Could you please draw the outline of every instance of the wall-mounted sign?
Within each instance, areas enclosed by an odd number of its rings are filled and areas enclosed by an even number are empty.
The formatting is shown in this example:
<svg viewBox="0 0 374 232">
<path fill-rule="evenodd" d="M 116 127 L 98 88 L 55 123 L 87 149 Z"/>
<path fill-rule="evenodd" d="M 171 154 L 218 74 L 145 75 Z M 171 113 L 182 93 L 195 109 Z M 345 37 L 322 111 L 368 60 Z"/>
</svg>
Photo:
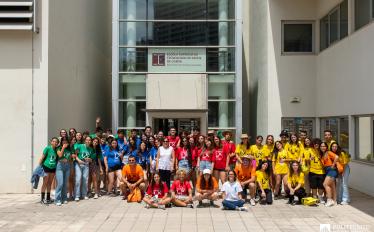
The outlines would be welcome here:
<svg viewBox="0 0 374 232">
<path fill-rule="evenodd" d="M 206 72 L 206 48 L 148 48 L 148 71 L 151 72 Z"/>
</svg>

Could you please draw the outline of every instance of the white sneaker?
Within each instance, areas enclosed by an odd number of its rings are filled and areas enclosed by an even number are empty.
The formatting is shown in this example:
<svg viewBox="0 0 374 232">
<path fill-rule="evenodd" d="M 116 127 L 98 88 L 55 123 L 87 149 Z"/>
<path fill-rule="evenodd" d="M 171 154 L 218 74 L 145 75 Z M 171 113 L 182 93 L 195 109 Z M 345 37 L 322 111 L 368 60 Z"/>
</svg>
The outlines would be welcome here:
<svg viewBox="0 0 374 232">
<path fill-rule="evenodd" d="M 96 199 L 98 199 L 98 194 L 95 194 L 93 198 Z"/>
<path fill-rule="evenodd" d="M 256 204 L 255 200 L 252 198 L 251 197 L 250 202 L 251 206 L 255 206 Z"/>
<path fill-rule="evenodd" d="M 328 199 L 326 204 L 325 205 L 326 207 L 330 207 L 334 205 L 334 201 L 330 199 Z"/>
<path fill-rule="evenodd" d="M 319 201 L 321 204 L 325 204 L 326 203 L 323 197 L 321 196 L 319 197 Z"/>
<path fill-rule="evenodd" d="M 161 209 L 165 210 L 165 208 L 166 210 L 165 205 L 158 205 L 158 208 Z"/>
<path fill-rule="evenodd" d="M 343 201 L 339 204 L 344 205 L 349 205 L 349 203 L 344 201 Z"/>
<path fill-rule="evenodd" d="M 76 203 L 77 202 L 80 200 L 77 196 L 75 199 Z"/>
<path fill-rule="evenodd" d="M 57 202 L 56 205 L 57 206 L 61 206 L 61 202 Z"/>
<path fill-rule="evenodd" d="M 66 200 L 62 203 L 64 204 L 68 204 L 68 201 Z"/>
<path fill-rule="evenodd" d="M 239 207 L 239 211 L 243 211 L 247 212 L 249 210 L 247 208 L 243 206 L 244 207 Z"/>
<path fill-rule="evenodd" d="M 86 195 L 84 198 L 84 200 L 88 200 L 89 199 Z"/>
</svg>

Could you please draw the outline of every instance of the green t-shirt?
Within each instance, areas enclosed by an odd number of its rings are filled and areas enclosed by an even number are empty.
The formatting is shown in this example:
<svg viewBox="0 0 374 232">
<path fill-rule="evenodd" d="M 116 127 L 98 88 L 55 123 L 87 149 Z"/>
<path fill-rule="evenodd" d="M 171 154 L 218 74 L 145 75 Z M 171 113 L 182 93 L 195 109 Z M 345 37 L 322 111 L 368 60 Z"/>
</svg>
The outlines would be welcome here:
<svg viewBox="0 0 374 232">
<path fill-rule="evenodd" d="M 94 134 L 90 134 L 89 136 L 92 140 L 93 139 L 97 137 L 96 133 L 92 133 Z"/>
<path fill-rule="evenodd" d="M 95 156 L 96 158 L 96 154 L 93 148 L 92 147 L 88 147 L 84 144 L 77 144 L 79 145 L 75 146 L 75 150 L 78 150 L 78 158 L 83 161 L 84 161 L 85 158 L 92 158 L 92 156 Z"/>
<path fill-rule="evenodd" d="M 71 158 L 72 152 L 70 148 L 71 147 L 68 147 L 64 149 L 64 153 L 62 157 L 61 158 L 59 157 L 56 159 L 60 160 L 65 159 L 70 160 Z M 59 151 L 63 150 L 62 149 L 62 146 L 61 146 L 56 149 Z"/>
<path fill-rule="evenodd" d="M 53 149 L 52 146 L 48 145 L 43 151 L 43 153 L 45 157 L 43 164 L 46 167 L 50 169 L 55 169 L 57 164 L 57 154 L 56 149 Z"/>
</svg>

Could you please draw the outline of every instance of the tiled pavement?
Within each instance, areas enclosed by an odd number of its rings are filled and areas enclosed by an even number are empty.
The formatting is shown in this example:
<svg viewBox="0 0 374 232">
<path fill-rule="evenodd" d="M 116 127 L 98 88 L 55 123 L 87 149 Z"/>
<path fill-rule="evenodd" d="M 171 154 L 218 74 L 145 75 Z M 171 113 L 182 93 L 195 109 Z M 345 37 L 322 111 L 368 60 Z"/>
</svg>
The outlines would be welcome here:
<svg viewBox="0 0 374 232">
<path fill-rule="evenodd" d="M 54 205 L 46 206 L 38 204 L 39 194 L 8 194 L 0 195 L 0 231 L 112 231 L 201 231 L 237 231 L 320 231 L 320 224 L 331 224 L 331 231 L 374 231 L 374 198 L 352 190 L 352 206 L 337 206 L 329 208 L 322 206 L 317 207 L 295 206 L 287 205 L 285 200 L 279 200 L 270 206 L 257 205 L 249 208 L 249 212 L 223 211 L 218 208 L 189 209 L 185 208 L 173 208 L 165 210 L 151 209 L 146 209 L 140 204 L 135 203 L 127 204 L 118 197 L 102 197 L 96 200 L 92 199 L 77 203 L 71 202 L 60 207 Z"/>
</svg>

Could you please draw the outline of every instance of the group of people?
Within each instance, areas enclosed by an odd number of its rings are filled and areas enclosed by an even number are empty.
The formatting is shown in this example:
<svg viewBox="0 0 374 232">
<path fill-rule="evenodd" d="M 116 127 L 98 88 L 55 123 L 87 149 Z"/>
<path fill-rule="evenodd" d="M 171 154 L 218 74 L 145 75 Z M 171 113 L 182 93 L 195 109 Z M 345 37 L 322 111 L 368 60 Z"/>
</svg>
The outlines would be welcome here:
<svg viewBox="0 0 374 232">
<path fill-rule="evenodd" d="M 44 150 L 37 167 L 43 171 L 43 184 L 41 190 L 41 202 L 45 204 L 51 203 L 51 189 L 55 188 L 54 201 L 56 205 L 66 204 L 69 198 L 76 201 L 92 198 L 97 199 L 100 195 L 121 196 L 129 202 L 143 202 L 147 208 L 164 208 L 171 205 L 182 207 L 195 207 L 194 201 L 198 202 L 197 207 L 205 207 L 204 201 L 209 201 L 209 206 L 218 207 L 215 202 L 222 197 L 222 208 L 230 210 L 248 210 L 244 205 L 247 200 L 252 207 L 258 203 L 271 205 L 274 199 L 287 198 L 290 205 L 301 204 L 303 198 L 310 197 L 317 199 L 319 203 L 328 206 L 339 204 L 346 204 L 350 203 L 348 184 L 350 156 L 332 138 L 332 133 L 328 129 L 324 133 L 324 142 L 317 138 L 312 139 L 308 137 L 306 131 L 301 131 L 297 134 L 282 130 L 279 141 L 275 141 L 273 135 L 267 135 L 264 145 L 262 136 L 256 136 L 255 144 L 250 145 L 248 134 L 242 134 L 240 143 L 236 145 L 232 139 L 232 132 L 227 130 L 222 132 L 222 136 L 218 136 L 216 131 L 209 131 L 205 137 L 196 128 L 191 133 L 181 132 L 178 136 L 176 128 L 171 127 L 167 136 L 161 131 L 153 135 L 151 127 L 147 126 L 143 131 L 131 130 L 127 137 L 124 130 L 119 129 L 114 136 L 110 130 L 103 131 L 100 126 L 100 118 L 96 122 L 96 129 L 94 134 L 77 132 L 74 128 L 60 131 L 60 136 L 51 139 L 50 144 Z"/>
</svg>

